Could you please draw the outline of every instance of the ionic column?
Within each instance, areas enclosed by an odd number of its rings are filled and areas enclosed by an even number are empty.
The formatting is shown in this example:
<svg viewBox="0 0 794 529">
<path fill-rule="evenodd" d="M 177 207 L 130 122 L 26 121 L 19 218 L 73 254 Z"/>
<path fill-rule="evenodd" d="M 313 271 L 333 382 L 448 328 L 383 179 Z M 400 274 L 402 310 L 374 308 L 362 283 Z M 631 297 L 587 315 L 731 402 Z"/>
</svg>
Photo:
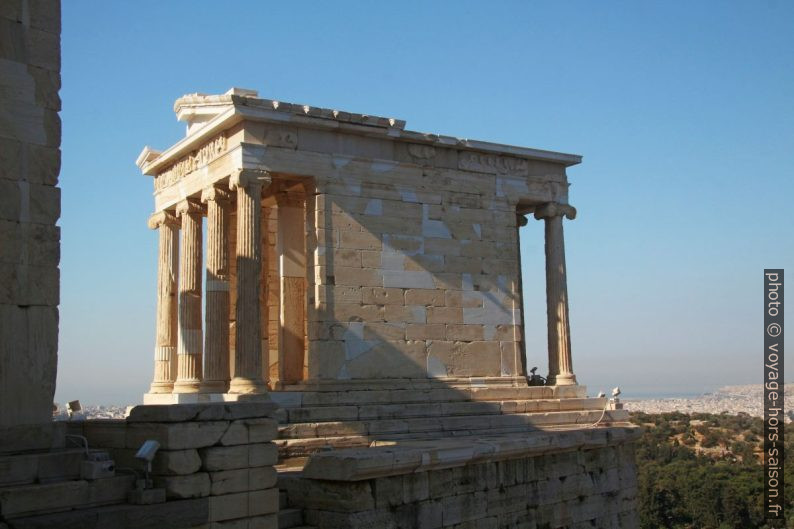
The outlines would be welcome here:
<svg viewBox="0 0 794 529">
<path fill-rule="evenodd" d="M 234 375 L 230 384 L 229 393 L 244 394 L 267 393 L 267 385 L 262 373 L 260 296 L 262 259 L 261 244 L 261 195 L 263 186 L 271 182 L 268 172 L 252 170 L 241 170 L 230 177 L 230 189 L 236 190 L 237 197 L 236 264 L 237 279 L 235 356 Z"/>
<path fill-rule="evenodd" d="M 547 379 L 549 385 L 570 385 L 578 383 L 572 369 L 572 362 L 570 340 L 569 314 L 563 229 L 563 216 L 573 220 L 576 215 L 576 209 L 566 204 L 548 203 L 536 208 L 534 214 L 535 218 L 545 220 L 546 281 L 548 337 L 549 371 Z"/>
<path fill-rule="evenodd" d="M 204 354 L 205 362 L 204 377 L 200 387 L 202 393 L 224 393 L 228 390 L 229 380 L 229 280 L 229 218 L 231 193 L 227 190 L 214 186 L 203 191 L 201 199 L 207 206 L 207 251 L 206 260 Z"/>
<path fill-rule="evenodd" d="M 148 224 L 151 229 L 158 229 L 159 236 L 156 332 L 154 375 L 149 393 L 172 393 L 177 369 L 177 280 L 179 225 L 175 215 L 162 210 L 149 218 Z"/>
<path fill-rule="evenodd" d="M 202 257 L 202 207 L 199 201 L 192 199 L 186 199 L 177 205 L 177 215 L 181 216 L 182 228 L 180 247 L 179 318 L 178 353 L 178 371 L 174 389 L 174 393 L 189 393 L 198 392 L 202 376 L 202 283 L 201 279 Z"/>
</svg>

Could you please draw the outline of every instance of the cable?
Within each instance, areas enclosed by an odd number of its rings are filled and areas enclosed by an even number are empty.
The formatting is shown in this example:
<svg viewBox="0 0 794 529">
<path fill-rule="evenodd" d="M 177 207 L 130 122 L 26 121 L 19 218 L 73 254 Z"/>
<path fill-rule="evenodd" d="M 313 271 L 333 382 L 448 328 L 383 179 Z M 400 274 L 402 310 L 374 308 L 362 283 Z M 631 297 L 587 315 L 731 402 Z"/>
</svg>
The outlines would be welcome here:
<svg viewBox="0 0 794 529">
<path fill-rule="evenodd" d="M 599 424 L 604 418 L 607 410 L 609 406 L 609 399 L 606 399 L 606 402 L 603 410 L 600 417 L 599 418 L 596 422 L 589 425 L 586 425 L 586 427 L 591 428 L 597 427 Z"/>
<path fill-rule="evenodd" d="M 68 441 L 69 439 L 73 440 L 76 439 L 82 441 L 82 447 L 85 451 L 86 456 L 87 455 L 89 451 L 89 444 L 87 439 L 85 436 L 74 434 L 66 434 L 65 437 Z"/>
</svg>

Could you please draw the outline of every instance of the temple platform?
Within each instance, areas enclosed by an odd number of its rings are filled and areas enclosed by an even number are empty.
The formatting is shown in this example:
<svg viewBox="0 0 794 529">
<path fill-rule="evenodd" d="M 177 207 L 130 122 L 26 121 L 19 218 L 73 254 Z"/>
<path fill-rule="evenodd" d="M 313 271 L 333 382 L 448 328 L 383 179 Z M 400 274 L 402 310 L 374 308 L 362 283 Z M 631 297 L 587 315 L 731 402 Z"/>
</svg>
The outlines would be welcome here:
<svg viewBox="0 0 794 529">
<path fill-rule="evenodd" d="M 270 393 L 271 399 L 282 408 L 275 413 L 279 423 L 279 434 L 276 440 L 282 463 L 332 449 L 357 448 L 375 446 L 385 442 L 431 440 L 499 434 L 524 434 L 550 428 L 566 429 L 627 424 L 629 414 L 624 410 L 610 410 L 607 399 L 587 396 L 585 386 L 494 386 L 476 387 L 427 387 L 423 389 L 399 389 L 377 390 L 358 389 L 315 391 L 294 390 Z"/>
<path fill-rule="evenodd" d="M 636 529 L 638 521 L 634 505 L 636 493 L 636 473 L 632 443 L 639 435 L 640 429 L 630 425 L 568 428 L 552 427 L 524 433 L 486 434 L 418 440 L 381 442 L 372 447 L 326 451 L 277 467 L 282 511 L 293 519 L 327 529 L 386 527 L 487 527 L 542 527 L 546 527 L 622 529 Z"/>
</svg>

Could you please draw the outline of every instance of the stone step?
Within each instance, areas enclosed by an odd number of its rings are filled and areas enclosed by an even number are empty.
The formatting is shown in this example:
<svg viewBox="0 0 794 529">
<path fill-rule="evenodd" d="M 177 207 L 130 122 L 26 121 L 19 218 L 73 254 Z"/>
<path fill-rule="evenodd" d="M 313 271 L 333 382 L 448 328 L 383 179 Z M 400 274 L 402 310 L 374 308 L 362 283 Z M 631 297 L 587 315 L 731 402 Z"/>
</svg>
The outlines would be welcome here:
<svg viewBox="0 0 794 529">
<path fill-rule="evenodd" d="M 364 405 L 444 402 L 549 399 L 586 398 L 586 387 L 578 385 L 564 386 L 495 386 L 474 386 L 463 388 L 437 387 L 429 388 L 401 388 L 379 390 L 363 389 L 353 389 L 334 391 L 306 391 L 290 390 L 274 391 L 269 393 L 271 399 L 283 408 Z"/>
<path fill-rule="evenodd" d="M 603 418 L 600 410 L 575 412 L 563 412 L 540 414 L 492 416 L 493 421 L 482 421 L 483 416 L 449 418 L 457 421 L 444 421 L 444 419 L 430 419 L 437 426 L 420 431 L 417 424 L 407 424 L 407 429 L 372 434 L 366 433 L 350 433 L 334 435 L 295 437 L 288 438 L 283 436 L 273 442 L 279 447 L 279 457 L 282 462 L 297 461 L 314 453 L 331 449 L 358 448 L 385 442 L 412 439 L 433 439 L 451 437 L 528 432 L 546 429 L 578 429 L 595 423 L 601 418 L 601 425 L 628 422 L 628 414 L 627 410 L 610 410 L 605 412 Z M 466 423 L 467 419 L 478 419 L 479 422 Z M 388 421 L 394 423 L 400 421 Z"/>
<path fill-rule="evenodd" d="M 81 480 L 68 481 L 46 484 L 39 484 L 15 486 L 0 488 L 0 516 L 9 519 L 18 517 L 72 510 L 78 508 L 85 508 L 126 502 L 127 493 L 133 488 L 135 477 L 131 475 L 125 475 L 91 481 Z"/>
<path fill-rule="evenodd" d="M 606 398 L 568 398 L 566 399 L 534 399 L 446 402 L 435 402 L 388 404 L 376 404 L 290 408 L 284 409 L 280 423 L 306 423 L 340 421 L 356 421 L 382 419 L 391 419 L 504 414 L 577 410 L 603 409 L 606 404 Z"/>
<path fill-rule="evenodd" d="M 280 509 L 278 513 L 278 525 L 279 529 L 288 529 L 298 527 L 303 525 L 303 513 L 302 509 L 294 508 L 288 508 L 286 509 Z"/>
<path fill-rule="evenodd" d="M 62 449 L 53 451 L 0 456 L 0 487 L 38 483 L 48 483 L 80 478 L 81 463 L 85 457 L 84 449 Z"/>
<path fill-rule="evenodd" d="M 317 496 L 318 491 L 323 489 L 301 487 L 315 480 L 325 480 L 332 475 L 334 481 L 356 482 L 379 477 L 414 473 L 447 468 L 454 468 L 485 461 L 496 461 L 513 458 L 541 456 L 556 452 L 613 446 L 636 440 L 641 435 L 642 429 L 627 422 L 613 427 L 586 428 L 537 431 L 523 435 L 488 435 L 451 439 L 437 439 L 430 441 L 405 441 L 370 448 L 332 451 L 316 454 L 310 458 L 302 471 L 299 479 L 283 479 L 283 485 L 298 506 L 308 509 L 321 508 L 326 500 Z"/>
<path fill-rule="evenodd" d="M 334 421 L 287 424 L 279 427 L 279 439 L 326 437 L 331 436 L 362 435 L 380 436 L 384 434 L 405 433 L 414 433 L 497 428 L 519 426 L 544 426 L 570 424 L 584 424 L 595 422 L 601 414 L 601 409 L 585 410 L 479 415 L 446 416 L 350 421 Z"/>
</svg>

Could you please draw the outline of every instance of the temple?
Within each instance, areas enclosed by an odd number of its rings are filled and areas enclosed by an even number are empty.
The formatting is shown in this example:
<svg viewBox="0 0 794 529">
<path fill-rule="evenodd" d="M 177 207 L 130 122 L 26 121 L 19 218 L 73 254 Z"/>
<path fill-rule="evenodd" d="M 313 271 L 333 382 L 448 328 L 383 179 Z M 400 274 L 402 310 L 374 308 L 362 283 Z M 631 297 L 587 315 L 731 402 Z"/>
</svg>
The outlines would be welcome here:
<svg viewBox="0 0 794 529">
<path fill-rule="evenodd" d="M 154 182 L 154 210 L 148 225 L 159 233 L 156 335 L 153 380 L 144 398 L 146 414 L 190 416 L 196 406 L 269 405 L 279 426 L 272 431 L 277 479 L 248 481 L 249 490 L 278 488 L 278 508 L 249 500 L 247 513 L 271 513 L 265 526 L 278 528 L 475 527 L 636 528 L 636 471 L 632 444 L 639 434 L 616 399 L 589 397 L 573 372 L 563 227 L 577 212 L 569 203 L 566 168 L 581 162 L 580 156 L 409 131 L 400 120 L 262 99 L 254 91 L 234 88 L 222 95 L 189 94 L 175 101 L 175 113 L 187 126 L 186 136 L 163 152 L 145 148 L 136 163 Z M 547 302 L 548 376 L 529 375 L 527 365 L 544 364 L 542 357 L 528 359 L 524 348 L 522 282 L 545 281 Z M 519 228 L 537 220 L 545 226 L 545 278 L 521 278 Z M 166 495 L 206 494 L 194 486 L 179 489 L 166 480 Z"/>
<path fill-rule="evenodd" d="M 154 181 L 155 211 L 148 224 L 159 233 L 157 328 L 154 377 L 146 403 L 186 402 L 346 384 L 376 388 L 440 381 L 451 387 L 475 385 L 526 385 L 526 364 L 522 341 L 522 293 L 518 229 L 532 216 L 545 224 L 549 386 L 576 385 L 571 355 L 563 230 L 563 218 L 573 219 L 577 211 L 568 204 L 567 167 L 581 162 L 579 156 L 408 131 L 403 121 L 262 99 L 252 90 L 233 89 L 222 95 L 187 95 L 175 102 L 176 117 L 187 122 L 187 136 L 162 153 L 145 147 L 137 163 Z"/>
</svg>

